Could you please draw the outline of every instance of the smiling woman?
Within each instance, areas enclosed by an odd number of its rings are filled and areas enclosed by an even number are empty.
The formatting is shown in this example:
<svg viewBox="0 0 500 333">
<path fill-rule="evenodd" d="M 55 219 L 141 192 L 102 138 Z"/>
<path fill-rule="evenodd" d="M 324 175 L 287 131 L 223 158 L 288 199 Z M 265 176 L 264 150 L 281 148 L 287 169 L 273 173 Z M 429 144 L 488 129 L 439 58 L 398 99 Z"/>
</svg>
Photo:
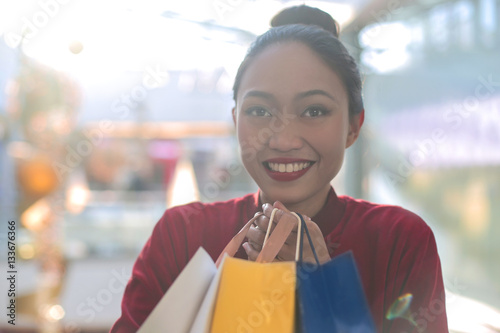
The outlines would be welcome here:
<svg viewBox="0 0 500 333">
<path fill-rule="evenodd" d="M 244 166 L 260 188 L 257 193 L 227 201 L 207 204 L 198 202 L 168 209 L 157 225 L 136 263 L 122 302 L 122 316 L 112 328 L 113 332 L 131 332 L 137 330 L 200 246 L 204 247 L 213 259 L 217 258 L 228 242 L 248 220 L 262 212 L 248 232 L 248 240 L 235 256 L 255 260 L 260 254 L 273 209 L 278 208 L 274 222 L 291 212 L 303 214 L 320 262 L 324 263 L 344 252 L 353 252 L 373 318 L 379 332 L 447 332 L 447 327 L 442 274 L 433 233 L 420 217 L 400 207 L 380 205 L 336 194 L 330 183 L 342 167 L 345 151 L 357 140 L 364 118 L 364 109 L 361 94 L 361 79 L 355 62 L 337 37 L 336 23 L 327 13 L 305 6 L 283 10 L 274 21 L 278 25 L 256 39 L 238 70 L 233 90 L 235 105 L 232 112 Z M 276 260 L 294 261 L 297 241 L 297 232 L 291 234 L 277 255 Z M 386 316 L 393 303 L 401 299 L 401 295 L 412 295 L 404 308 L 410 317 Z M 303 248 L 304 260 L 311 261 L 313 250 L 307 241 Z"/>
<path fill-rule="evenodd" d="M 335 177 L 341 167 L 345 149 L 355 141 L 359 133 L 359 116 L 349 117 L 349 105 L 347 93 L 341 80 L 309 47 L 299 42 L 290 42 L 285 44 L 270 46 L 257 55 L 246 69 L 242 79 L 236 86 L 236 107 L 233 112 L 239 140 L 241 145 L 249 141 L 263 129 L 271 129 L 266 137 L 260 136 L 261 140 L 254 140 L 255 156 L 245 155 L 242 160 L 246 168 L 261 190 L 262 202 L 282 201 L 288 209 L 313 216 L 319 211 L 330 188 L 329 181 Z M 294 34 L 306 32 L 305 28 L 296 26 Z"/>
</svg>

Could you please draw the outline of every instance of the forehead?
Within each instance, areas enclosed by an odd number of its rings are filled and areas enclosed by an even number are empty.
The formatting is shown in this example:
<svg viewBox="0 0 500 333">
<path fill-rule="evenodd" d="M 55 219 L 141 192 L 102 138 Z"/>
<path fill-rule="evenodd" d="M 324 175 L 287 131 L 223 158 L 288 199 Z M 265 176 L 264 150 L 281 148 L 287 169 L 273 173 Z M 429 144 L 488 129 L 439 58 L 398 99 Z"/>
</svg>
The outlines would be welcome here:
<svg viewBox="0 0 500 333">
<path fill-rule="evenodd" d="M 238 97 L 244 96 L 245 92 L 253 89 L 262 90 L 277 95 L 287 96 L 314 89 L 320 89 L 334 94 L 338 99 L 347 101 L 347 94 L 340 78 L 336 72 L 331 68 L 313 51 L 307 46 L 299 42 L 286 42 L 288 43 L 276 44 L 268 47 L 261 52 L 251 61 L 242 78 L 238 93 Z"/>
</svg>

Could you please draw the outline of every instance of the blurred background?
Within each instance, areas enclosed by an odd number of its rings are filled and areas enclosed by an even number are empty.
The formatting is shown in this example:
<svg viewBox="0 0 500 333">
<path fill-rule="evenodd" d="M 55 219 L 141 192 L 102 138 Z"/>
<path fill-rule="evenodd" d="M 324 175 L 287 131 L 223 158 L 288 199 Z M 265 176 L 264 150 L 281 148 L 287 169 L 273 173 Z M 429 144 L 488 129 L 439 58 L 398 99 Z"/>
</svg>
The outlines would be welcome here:
<svg viewBox="0 0 500 333">
<path fill-rule="evenodd" d="M 349 151 L 343 168 L 333 183 L 337 192 L 381 203 L 401 205 L 420 214 L 435 232 L 444 274 L 450 332 L 500 332 L 500 36 L 500 0 L 385 0 L 327 1 L 239 0 L 140 1 L 27 0 L 0 4 L 0 239 L 8 244 L 7 221 L 16 221 L 17 317 L 13 327 L 2 314 L 1 332 L 107 332 L 120 313 L 120 301 L 134 261 L 165 208 L 195 200 L 210 201 L 225 200 L 258 190 L 241 165 L 231 117 L 233 78 L 249 44 L 269 27 L 270 18 L 282 8 L 303 3 L 328 11 L 342 26 L 341 38 L 359 62 L 363 73 L 366 119 L 360 140 Z M 0 308 L 5 309 L 8 303 L 6 278 L 1 278 Z M 0 263 L 7 273 L 7 249 L 0 250 Z"/>
</svg>

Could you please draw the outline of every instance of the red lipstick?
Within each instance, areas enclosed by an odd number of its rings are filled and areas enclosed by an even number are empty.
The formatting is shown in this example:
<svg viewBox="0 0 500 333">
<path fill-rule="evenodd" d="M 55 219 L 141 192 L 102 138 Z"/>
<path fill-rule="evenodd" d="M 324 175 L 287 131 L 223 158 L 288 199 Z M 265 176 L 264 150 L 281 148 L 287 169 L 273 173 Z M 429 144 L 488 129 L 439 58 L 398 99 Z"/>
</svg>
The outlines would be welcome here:
<svg viewBox="0 0 500 333">
<path fill-rule="evenodd" d="M 298 179 L 308 172 L 311 167 L 315 162 L 310 160 L 299 159 L 293 158 L 272 158 L 274 159 L 269 159 L 263 162 L 264 167 L 267 173 L 273 180 L 286 182 L 287 181 L 293 181 Z M 308 164 L 303 166 L 303 168 L 297 171 L 285 172 L 281 172 L 276 170 L 276 164 L 296 164 L 296 162 L 299 166 L 303 164 Z M 275 170 L 271 169 L 271 164 L 274 164 Z"/>
</svg>

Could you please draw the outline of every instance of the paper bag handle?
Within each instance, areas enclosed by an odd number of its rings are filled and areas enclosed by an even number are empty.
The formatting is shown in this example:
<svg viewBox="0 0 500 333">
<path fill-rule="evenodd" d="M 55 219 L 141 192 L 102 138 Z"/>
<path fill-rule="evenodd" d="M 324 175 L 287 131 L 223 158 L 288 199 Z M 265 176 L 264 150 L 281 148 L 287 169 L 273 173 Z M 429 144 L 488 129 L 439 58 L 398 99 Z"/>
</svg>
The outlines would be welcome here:
<svg viewBox="0 0 500 333">
<path fill-rule="evenodd" d="M 259 255 L 256 260 L 256 262 L 272 262 L 279 252 L 290 234 L 295 226 L 295 221 L 293 213 L 292 214 L 284 212 L 272 233 L 264 244 L 262 249 Z M 298 236 L 301 237 L 301 220 L 295 215 L 298 220 Z M 300 250 L 299 243 L 297 243 L 296 252 L 296 260 L 298 259 Z M 270 223 L 268 227 L 268 234 L 270 231 Z"/>
<path fill-rule="evenodd" d="M 251 226 L 257 218 L 264 214 L 262 212 L 258 212 L 255 216 L 246 223 L 243 227 L 230 241 L 226 246 L 219 256 L 216 262 L 216 265 L 218 268 L 223 258 L 226 255 L 233 257 L 236 253 L 242 244 Z"/>
<path fill-rule="evenodd" d="M 302 230 L 303 220 L 295 213 L 290 214 L 285 212 L 281 217 L 271 235 L 271 228 L 276 213 L 278 209 L 276 207 L 272 212 L 261 251 L 257 257 L 256 262 L 264 263 L 273 261 L 281 249 L 295 226 L 294 216 L 297 220 L 298 226 L 297 230 L 298 234 L 298 240 L 302 239 Z M 217 268 L 221 264 L 223 257 L 226 255 L 233 257 L 236 253 L 243 242 L 251 226 L 258 217 L 264 214 L 260 212 L 245 224 L 243 228 L 234 236 L 221 253 L 216 262 Z M 301 252 L 300 242 L 297 240 L 295 259 L 295 261 L 299 261 Z"/>
</svg>

